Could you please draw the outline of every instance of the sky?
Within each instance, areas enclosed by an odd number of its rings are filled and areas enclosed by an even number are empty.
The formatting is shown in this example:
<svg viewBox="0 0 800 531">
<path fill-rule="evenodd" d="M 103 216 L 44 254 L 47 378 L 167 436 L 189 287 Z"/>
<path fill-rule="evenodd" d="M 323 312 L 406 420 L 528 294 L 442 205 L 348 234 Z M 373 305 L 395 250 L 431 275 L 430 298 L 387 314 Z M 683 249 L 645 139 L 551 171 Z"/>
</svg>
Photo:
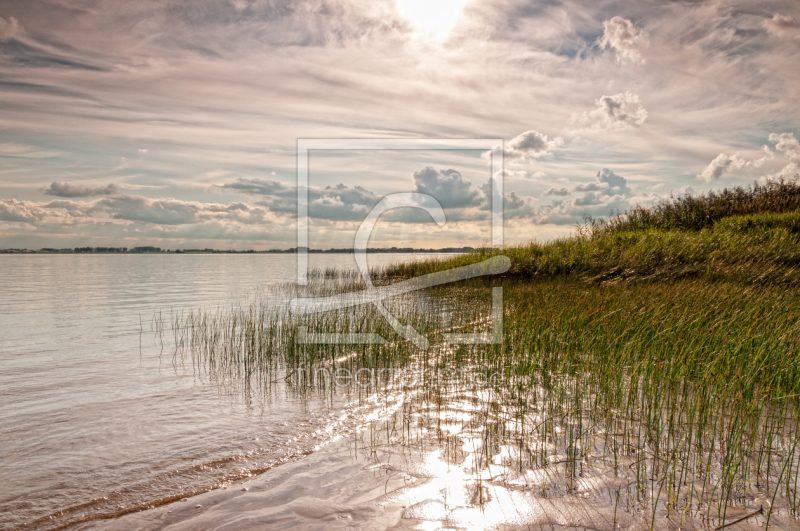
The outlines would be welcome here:
<svg viewBox="0 0 800 531">
<path fill-rule="evenodd" d="M 502 143 L 504 170 L 493 177 L 504 181 L 504 243 L 548 240 L 572 234 L 585 217 L 604 218 L 637 205 L 649 206 L 677 195 L 702 193 L 800 173 L 800 1 L 763 1 L 349 0 L 0 0 L 0 248 L 154 245 L 168 249 L 284 249 L 296 246 L 297 140 L 301 139 L 492 139 Z M 487 150 L 353 150 L 311 151 L 309 158 L 309 245 L 313 248 L 349 247 L 361 222 L 386 193 L 411 192 L 430 194 L 443 206 L 448 221 L 441 227 L 421 210 L 403 209 L 383 214 L 371 236 L 370 247 L 439 247 L 491 244 L 489 195 L 492 172 Z"/>
</svg>

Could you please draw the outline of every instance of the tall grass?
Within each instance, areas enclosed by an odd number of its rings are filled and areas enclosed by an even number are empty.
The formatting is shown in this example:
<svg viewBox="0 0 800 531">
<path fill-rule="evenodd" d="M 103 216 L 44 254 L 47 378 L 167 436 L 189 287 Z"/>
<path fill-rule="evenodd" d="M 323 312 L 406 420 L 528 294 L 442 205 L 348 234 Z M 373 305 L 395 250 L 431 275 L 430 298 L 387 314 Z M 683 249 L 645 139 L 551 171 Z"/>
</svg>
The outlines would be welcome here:
<svg viewBox="0 0 800 531">
<path fill-rule="evenodd" d="M 484 249 L 451 258 L 404 264 L 373 272 L 383 282 L 478 262 L 501 253 L 511 258 L 512 269 L 504 279 L 504 330 L 502 344 L 454 346 L 443 339 L 446 330 L 472 331 L 487 328 L 489 281 L 476 280 L 399 298 L 391 304 L 393 313 L 428 337 L 433 347 L 423 352 L 397 338 L 379 313 L 367 306 L 300 317 L 264 304 L 212 313 L 201 311 L 177 317 L 172 324 L 176 347 L 174 363 L 192 363 L 198 371 L 226 385 L 267 386 L 285 384 L 299 393 L 401 393 L 405 401 L 390 431 L 393 444 L 412 445 L 422 437 L 433 437 L 448 459 L 462 459 L 468 434 L 478 501 L 482 503 L 484 482 L 513 485 L 540 497 L 580 493 L 581 478 L 602 467 L 620 480 L 603 488 L 599 503 L 613 503 L 615 511 L 643 521 L 648 528 L 689 526 L 709 528 L 730 526 L 732 507 L 751 507 L 746 516 L 766 525 L 795 525 L 800 512 L 797 488 L 800 471 L 800 292 L 796 289 L 800 259 L 800 218 L 797 183 L 782 182 L 661 204 L 647 213 L 640 209 L 571 238 L 502 249 Z M 297 333 L 303 327 L 320 332 L 376 332 L 391 341 L 383 345 L 302 344 Z M 421 376 L 413 385 L 386 374 L 355 386 L 337 386 L 335 369 L 378 370 L 396 367 Z M 329 271 L 316 274 L 309 293 L 326 294 L 364 287 L 355 276 Z M 441 421 L 467 412 L 463 431 L 443 430 Z M 500 464 L 503 474 L 488 473 Z"/>
<path fill-rule="evenodd" d="M 395 443 L 411 444 L 424 418 L 429 433 L 449 452 L 458 452 L 465 436 L 435 429 L 442 416 L 471 404 L 470 429 L 478 442 L 474 467 L 485 470 L 501 462 L 507 474 L 494 482 L 527 477 L 529 470 L 552 470 L 551 480 L 526 486 L 539 496 L 574 494 L 587 467 L 608 466 L 629 482 L 606 493 L 632 515 L 647 514 L 649 519 L 682 518 L 723 525 L 729 507 L 772 498 L 783 514 L 797 514 L 798 459 L 795 452 L 800 416 L 800 293 L 771 285 L 743 287 L 740 283 L 696 279 L 671 282 L 588 284 L 563 278 L 533 282 L 508 279 L 505 283 L 504 343 L 497 345 L 448 345 L 440 334 L 447 329 L 471 330 L 486 326 L 488 289 L 479 284 L 441 289 L 414 301 L 398 301 L 391 311 L 426 334 L 435 346 L 424 352 L 401 340 L 381 345 L 303 345 L 296 342 L 298 326 L 304 325 L 318 331 L 377 331 L 391 340 L 396 339 L 379 314 L 366 307 L 305 317 L 283 314 L 263 304 L 214 314 L 194 313 L 175 319 L 176 363 L 192 361 L 198 369 L 228 385 L 237 382 L 257 387 L 286 383 L 298 393 L 360 393 L 408 392 Z M 400 368 L 422 375 L 412 390 L 388 376 L 341 388 L 331 376 L 338 369 L 358 370 Z M 454 371 L 481 377 L 456 382 Z"/>
<path fill-rule="evenodd" d="M 665 230 L 655 227 L 619 230 L 614 226 L 601 226 L 577 235 L 545 243 L 534 242 L 500 249 L 485 248 L 447 259 L 427 260 L 395 265 L 381 272 L 384 277 L 406 278 L 477 262 L 499 254 L 507 255 L 513 263 L 508 275 L 524 278 L 544 278 L 566 276 L 605 281 L 618 277 L 650 280 L 689 277 L 735 280 L 747 283 L 780 283 L 797 284 L 800 280 L 797 269 L 800 264 L 800 212 L 764 213 L 721 218 L 709 227 L 696 230 Z"/>
<path fill-rule="evenodd" d="M 764 186 L 757 183 L 747 188 L 738 187 L 696 196 L 688 195 L 662 201 L 650 208 L 636 207 L 622 215 L 618 215 L 607 222 L 597 224 L 595 228 L 608 232 L 632 232 L 651 229 L 668 230 L 699 230 L 712 227 L 717 221 L 726 217 L 765 213 L 782 213 L 800 210 L 800 184 L 797 176 L 792 180 L 768 181 Z"/>
</svg>

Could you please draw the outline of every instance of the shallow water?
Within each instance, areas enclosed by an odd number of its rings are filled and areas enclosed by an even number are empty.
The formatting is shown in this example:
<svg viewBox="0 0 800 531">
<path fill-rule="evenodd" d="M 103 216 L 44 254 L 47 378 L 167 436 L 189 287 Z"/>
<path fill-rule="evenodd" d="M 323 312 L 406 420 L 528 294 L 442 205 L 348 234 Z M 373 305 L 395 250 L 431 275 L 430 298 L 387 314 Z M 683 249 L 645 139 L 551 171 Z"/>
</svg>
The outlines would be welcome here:
<svg viewBox="0 0 800 531">
<path fill-rule="evenodd" d="M 636 457 L 627 456 L 620 461 L 601 455 L 580 458 L 579 473 L 573 474 L 564 454 L 552 456 L 548 463 L 531 466 L 523 444 L 487 444 L 483 430 L 486 410 L 479 404 L 493 397 L 468 386 L 453 386 L 438 406 L 427 402 L 424 387 L 387 394 L 379 419 L 302 459 L 277 467 L 257 477 L 224 490 L 211 491 L 184 501 L 110 520 L 96 520 L 77 525 L 76 529 L 124 531 L 138 529 L 199 530 L 212 529 L 259 530 L 263 529 L 310 530 L 340 529 L 357 530 L 485 530 L 553 530 L 572 529 L 650 531 L 718 529 L 722 520 L 706 508 L 649 503 L 653 485 L 645 485 L 645 493 L 637 488 Z M 753 510 L 773 503 L 768 492 L 751 492 L 747 498 L 727 508 L 724 520 L 729 524 L 744 517 L 738 528 L 765 528 L 767 512 Z M 776 502 L 769 524 L 772 529 L 797 529 L 796 520 L 784 503 Z M 702 489 L 702 482 L 695 478 L 693 488 Z"/>
<path fill-rule="evenodd" d="M 269 286 L 294 280 L 297 266 L 292 255 L 4 255 L 0 256 L 0 368 L 0 528 L 51 528 L 103 514 L 114 514 L 193 494 L 245 477 L 311 451 L 357 425 L 371 408 L 353 396 L 296 396 L 277 385 L 266 395 L 244 396 L 196 379 L 191 367 L 173 364 L 171 351 L 153 331 L 153 315 L 159 311 L 169 323 L 170 316 L 189 309 L 226 307 L 249 300 L 256 291 L 269 295 Z M 353 268 L 352 255 L 311 255 L 310 267 Z M 412 259 L 414 255 L 382 254 L 369 257 L 371 266 Z"/>
</svg>

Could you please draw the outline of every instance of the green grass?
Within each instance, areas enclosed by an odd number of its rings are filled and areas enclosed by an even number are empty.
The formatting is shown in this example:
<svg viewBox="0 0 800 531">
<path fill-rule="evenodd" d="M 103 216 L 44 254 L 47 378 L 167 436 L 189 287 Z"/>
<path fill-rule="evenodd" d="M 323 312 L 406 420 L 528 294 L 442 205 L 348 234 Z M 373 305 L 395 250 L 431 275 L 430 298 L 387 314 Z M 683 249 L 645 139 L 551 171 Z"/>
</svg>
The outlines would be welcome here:
<svg viewBox="0 0 800 531">
<path fill-rule="evenodd" d="M 769 181 L 763 185 L 755 184 L 748 188 L 738 187 L 696 196 L 688 195 L 661 201 L 651 208 L 636 207 L 621 215 L 617 215 L 607 222 L 592 223 L 593 227 L 609 232 L 628 232 L 652 229 L 667 230 L 699 230 L 712 227 L 717 221 L 727 217 L 766 213 L 782 213 L 800 210 L 800 176 L 795 176 L 793 180 L 787 181 L 782 178 L 776 181 Z"/>
<path fill-rule="evenodd" d="M 478 262 L 501 253 L 511 258 L 512 268 L 503 279 L 474 280 L 394 301 L 393 313 L 428 336 L 433 346 L 424 352 L 397 338 L 377 311 L 367 307 L 301 317 L 262 304 L 212 313 L 202 311 L 175 319 L 176 364 L 189 362 L 217 381 L 269 386 L 280 380 L 300 392 L 351 392 L 337 388 L 329 378 L 313 378 L 315 367 L 374 369 L 393 367 L 444 375 L 457 368 L 472 374 L 502 374 L 502 380 L 454 384 L 446 378 L 427 379 L 408 395 L 400 433 L 411 433 L 412 411 L 446 410 L 467 399 L 475 406 L 482 467 L 498 458 L 501 447 L 511 448 L 517 471 L 551 467 L 556 458 L 564 485 L 539 485 L 542 493 L 570 494 L 584 466 L 603 466 L 630 480 L 628 488 L 608 493 L 609 499 L 622 500 L 630 514 L 647 514 L 652 527 L 658 518 L 693 519 L 698 526 L 713 527 L 732 520 L 726 516 L 729 506 L 765 499 L 766 518 L 799 517 L 797 487 L 800 471 L 800 321 L 800 212 L 796 211 L 794 182 L 678 201 L 603 223 L 590 224 L 578 235 L 548 243 L 533 243 L 502 249 L 484 249 L 447 259 L 410 263 L 375 272 L 381 283 Z M 441 333 L 487 328 L 489 286 L 499 283 L 504 287 L 504 335 L 501 345 L 448 345 Z M 304 345 L 297 342 L 299 326 L 326 332 L 377 332 L 393 341 L 385 345 Z M 319 272 L 317 293 L 329 293 L 361 287 L 346 274 Z M 395 381 L 374 381 L 366 392 L 404 391 Z M 458 436 L 440 432 L 437 437 L 444 448 L 458 450 Z M 772 505 L 780 509 L 781 516 L 772 515 Z"/>
<path fill-rule="evenodd" d="M 797 269 L 800 264 L 800 212 L 765 213 L 719 219 L 712 227 L 694 231 L 649 229 L 628 231 L 598 230 L 545 243 L 534 242 L 500 249 L 484 249 L 442 260 L 429 260 L 397 265 L 383 272 L 387 277 L 411 277 L 477 262 L 498 254 L 508 255 L 512 263 L 508 276 L 531 279 L 561 277 L 603 281 L 616 277 L 646 280 L 666 280 L 687 277 L 701 277 L 720 280 L 735 280 L 750 283 L 797 283 L 800 278 Z"/>
</svg>

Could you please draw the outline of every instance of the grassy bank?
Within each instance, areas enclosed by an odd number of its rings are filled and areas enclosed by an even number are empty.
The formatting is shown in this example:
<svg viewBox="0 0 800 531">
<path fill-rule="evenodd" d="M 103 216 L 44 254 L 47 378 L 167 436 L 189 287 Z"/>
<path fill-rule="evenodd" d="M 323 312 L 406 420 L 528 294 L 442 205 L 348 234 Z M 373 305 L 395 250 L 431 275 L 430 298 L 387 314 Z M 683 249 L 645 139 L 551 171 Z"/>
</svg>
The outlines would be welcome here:
<svg viewBox="0 0 800 531">
<path fill-rule="evenodd" d="M 800 185 L 793 181 L 747 190 L 740 189 L 694 198 L 681 198 L 660 204 L 649 210 L 638 208 L 605 222 L 590 220 L 580 228 L 577 235 L 545 243 L 532 242 L 502 249 L 481 249 L 445 260 L 428 260 L 398 265 L 383 272 L 388 277 L 410 277 L 477 262 L 498 254 L 507 255 L 513 263 L 508 275 L 523 278 L 547 278 L 568 276 L 576 279 L 604 281 L 619 277 L 646 280 L 664 280 L 688 277 L 702 277 L 718 280 L 732 280 L 750 283 L 798 283 L 797 269 L 800 264 Z"/>
<path fill-rule="evenodd" d="M 611 501 L 652 528 L 714 528 L 734 521 L 727 515 L 762 506 L 759 524 L 796 525 L 800 509 L 797 487 L 800 472 L 800 292 L 797 288 L 800 259 L 800 212 L 796 211 L 799 186 L 792 182 L 673 201 L 647 211 L 639 209 L 604 223 L 589 222 L 577 236 L 543 244 L 535 243 L 499 250 L 484 249 L 445 260 L 405 264 L 381 273 L 384 282 L 481 261 L 501 253 L 511 258 L 512 268 L 504 278 L 464 283 L 393 301 L 392 312 L 404 323 L 410 323 L 430 339 L 432 347 L 424 352 L 397 338 L 371 305 L 307 316 L 283 313 L 263 305 L 212 314 L 202 312 L 175 319 L 176 359 L 188 360 L 217 380 L 269 385 L 281 380 L 300 392 L 341 393 L 406 392 L 409 405 L 400 422 L 397 444 L 406 444 L 416 423 L 425 422 L 443 449 L 457 453 L 467 440 L 457 431 L 440 429 L 441 419 L 467 415 L 471 419 L 471 447 L 486 470 L 501 463 L 506 478 L 537 477 L 533 471 L 556 470 L 562 481 L 524 479 L 524 487 L 541 496 L 580 494 L 582 472 L 587 467 L 605 467 L 624 480 L 598 494 L 596 504 Z M 486 330 L 491 285 L 502 285 L 504 292 L 503 340 L 500 344 L 457 345 L 446 342 L 445 332 Z M 345 387 L 313 370 L 320 367 L 353 371 L 398 368 L 426 373 L 411 390 L 388 377 Z M 319 332 L 377 332 L 391 341 L 387 345 L 305 344 L 297 341 L 302 325 Z M 347 282 L 323 284 L 320 292 L 347 291 Z M 485 376 L 467 381 L 452 378 L 454 372 Z"/>
</svg>

